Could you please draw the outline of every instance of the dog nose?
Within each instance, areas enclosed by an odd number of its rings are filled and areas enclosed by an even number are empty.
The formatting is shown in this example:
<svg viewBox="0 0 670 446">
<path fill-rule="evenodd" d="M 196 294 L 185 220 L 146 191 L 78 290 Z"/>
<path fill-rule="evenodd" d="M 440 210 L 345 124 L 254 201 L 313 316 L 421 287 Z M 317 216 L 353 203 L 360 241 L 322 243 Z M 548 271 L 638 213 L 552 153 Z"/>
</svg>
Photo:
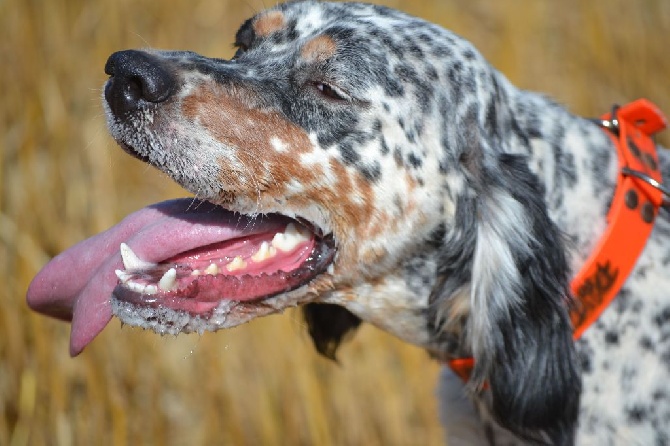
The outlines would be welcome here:
<svg viewBox="0 0 670 446">
<path fill-rule="evenodd" d="M 165 62 L 156 56 L 142 51 L 132 50 L 126 50 L 113 53 L 106 62 L 105 71 L 110 77 L 105 87 L 105 97 L 113 113 L 120 117 L 138 109 L 141 105 L 151 103 L 156 104 L 164 101 L 169 98 L 175 88 L 176 82 L 174 75 L 167 68 Z"/>
</svg>

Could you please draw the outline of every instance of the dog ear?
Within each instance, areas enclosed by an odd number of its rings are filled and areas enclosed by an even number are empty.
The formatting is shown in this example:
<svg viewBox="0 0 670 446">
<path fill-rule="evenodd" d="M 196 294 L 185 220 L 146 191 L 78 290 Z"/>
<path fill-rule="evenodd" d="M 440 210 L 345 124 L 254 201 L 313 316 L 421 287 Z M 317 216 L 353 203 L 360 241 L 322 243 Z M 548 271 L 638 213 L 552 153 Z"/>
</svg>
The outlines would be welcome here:
<svg viewBox="0 0 670 446">
<path fill-rule="evenodd" d="M 336 356 L 337 349 L 346 336 L 351 333 L 360 325 L 361 321 L 359 318 L 344 308 L 333 304 L 310 303 L 303 306 L 303 314 L 308 327 L 308 331 L 318 352 L 324 356 L 332 360 L 337 361 Z"/>
<path fill-rule="evenodd" d="M 484 191 L 477 208 L 477 237 L 472 266 L 471 299 L 471 316 L 468 333 L 476 363 L 474 374 L 475 382 L 487 380 L 491 388 L 493 412 L 507 424 L 521 430 L 543 431 L 553 437 L 572 432 L 578 414 L 581 383 L 568 312 L 568 267 L 561 234 L 547 214 L 543 191 L 521 156 L 500 155 L 496 174 L 500 184 Z M 489 178 L 488 184 L 497 184 Z"/>
<path fill-rule="evenodd" d="M 569 302 L 568 269 L 561 233 L 549 217 L 544 201 L 542 188 L 522 155 L 498 154 L 488 160 L 461 159 L 466 165 L 469 185 L 456 201 L 453 227 L 447 232 L 440 270 L 440 289 L 434 303 L 443 306 L 444 319 L 455 318 L 447 314 L 454 308 L 467 308 L 465 325 L 460 337 L 475 360 L 475 367 L 468 386 L 474 392 L 486 392 L 490 397 L 492 414 L 500 424 L 524 438 L 559 444 L 571 443 L 578 413 L 581 381 L 568 313 Z"/>
</svg>

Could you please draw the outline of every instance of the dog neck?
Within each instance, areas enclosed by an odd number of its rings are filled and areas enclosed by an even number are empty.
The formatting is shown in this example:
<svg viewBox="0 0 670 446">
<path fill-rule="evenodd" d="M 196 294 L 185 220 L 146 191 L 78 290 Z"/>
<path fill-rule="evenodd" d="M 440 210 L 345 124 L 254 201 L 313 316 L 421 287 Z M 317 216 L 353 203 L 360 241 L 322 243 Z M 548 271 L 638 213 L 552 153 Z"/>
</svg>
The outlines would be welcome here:
<svg viewBox="0 0 670 446">
<path fill-rule="evenodd" d="M 618 167 L 616 147 L 608 134 L 592 121 L 569 113 L 566 109 L 537 94 L 519 91 L 512 105 L 521 132 L 511 135 L 510 150 L 528 154 L 529 167 L 544 187 L 545 201 L 550 217 L 567 238 L 566 245 L 570 267 L 573 275 L 582 267 L 607 225 L 605 217 L 610 206 L 616 185 Z"/>
</svg>

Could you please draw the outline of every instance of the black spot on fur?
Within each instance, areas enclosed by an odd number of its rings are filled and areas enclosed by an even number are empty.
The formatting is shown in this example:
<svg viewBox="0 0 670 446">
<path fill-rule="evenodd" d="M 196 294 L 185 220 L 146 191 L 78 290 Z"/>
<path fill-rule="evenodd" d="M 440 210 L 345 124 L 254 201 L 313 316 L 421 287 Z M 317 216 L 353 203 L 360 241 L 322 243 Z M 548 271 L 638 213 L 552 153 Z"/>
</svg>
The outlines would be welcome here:
<svg viewBox="0 0 670 446">
<path fill-rule="evenodd" d="M 361 159 L 359 155 L 354 148 L 353 144 L 350 142 L 341 142 L 338 148 L 341 154 L 343 162 L 347 165 L 357 164 Z"/>
<path fill-rule="evenodd" d="M 294 19 L 289 20 L 285 28 L 286 37 L 288 41 L 292 41 L 296 40 L 299 36 L 299 34 L 296 28 L 298 20 L 294 18 Z"/>
<path fill-rule="evenodd" d="M 528 121 L 526 127 L 526 133 L 530 138 L 535 139 L 542 138 L 543 134 L 541 128 L 541 121 L 538 115 L 533 112 L 529 112 Z"/>
<path fill-rule="evenodd" d="M 381 176 L 381 167 L 380 162 L 376 161 L 369 165 L 363 165 L 358 168 L 366 180 L 373 184 L 378 182 Z"/>
<path fill-rule="evenodd" d="M 605 333 L 605 342 L 610 345 L 617 345 L 619 342 L 619 335 L 617 332 L 613 331 L 609 331 Z"/>
<path fill-rule="evenodd" d="M 652 340 L 648 336 L 644 336 L 640 339 L 639 344 L 640 346 L 643 350 L 652 351 L 654 350 L 654 344 Z"/>
<path fill-rule="evenodd" d="M 416 135 L 413 129 L 407 129 L 405 133 L 405 136 L 407 140 L 410 144 L 412 144 L 416 142 Z"/>
<path fill-rule="evenodd" d="M 467 60 L 471 60 L 475 59 L 476 55 L 474 51 L 471 49 L 466 49 L 463 53 L 463 57 Z"/>
<path fill-rule="evenodd" d="M 579 358 L 581 366 L 582 373 L 591 373 L 593 369 L 592 362 L 591 352 L 580 349 L 579 352 Z"/>
<path fill-rule="evenodd" d="M 530 150 L 530 144 L 527 136 L 525 132 L 521 129 L 517 120 L 513 116 L 511 119 L 511 127 L 512 131 L 522 144 Z"/>
<path fill-rule="evenodd" d="M 626 416 L 629 422 L 633 424 L 638 424 L 644 421 L 647 417 L 647 411 L 644 407 L 640 406 L 634 406 L 626 409 Z"/>
<path fill-rule="evenodd" d="M 432 53 L 435 57 L 439 59 L 443 59 L 451 57 L 453 53 L 451 49 L 449 47 L 442 45 L 435 45 L 432 49 Z"/>
<path fill-rule="evenodd" d="M 416 58 L 422 58 L 424 57 L 424 53 L 422 49 L 417 45 L 413 43 L 411 43 L 407 46 L 407 50 L 410 55 Z"/>
<path fill-rule="evenodd" d="M 497 112 L 495 103 L 492 99 L 486 107 L 486 125 L 492 135 L 500 137 L 498 129 L 497 116 Z"/>
<path fill-rule="evenodd" d="M 415 168 L 420 168 L 422 165 L 422 159 L 418 157 L 413 153 L 408 154 L 408 164 Z"/>
<path fill-rule="evenodd" d="M 380 149 L 380 153 L 385 156 L 386 154 L 387 156 L 390 152 L 390 150 L 386 141 L 385 138 L 382 137 L 380 143 L 381 148 Z"/>
<path fill-rule="evenodd" d="M 339 346 L 346 336 L 355 330 L 360 325 L 361 319 L 342 307 L 328 304 L 310 303 L 303 306 L 303 314 L 308 327 L 308 331 L 318 352 L 324 356 L 332 360 L 336 360 L 336 353 Z"/>
<path fill-rule="evenodd" d="M 647 272 L 647 268 L 645 267 L 639 267 L 637 268 L 636 269 L 634 275 L 639 278 L 644 279 L 646 276 Z"/>
<path fill-rule="evenodd" d="M 661 328 L 668 325 L 665 325 L 670 322 L 670 307 L 665 307 L 661 312 L 654 316 L 654 324 Z"/>
<path fill-rule="evenodd" d="M 387 95 L 394 98 L 403 97 L 405 93 L 405 91 L 402 85 L 394 79 L 388 77 L 387 81 L 382 83 L 382 85 L 386 94 Z"/>
<path fill-rule="evenodd" d="M 438 80 L 439 76 L 437 71 L 433 65 L 428 65 L 426 69 L 426 74 L 428 78 L 432 81 L 434 81 Z"/>
<path fill-rule="evenodd" d="M 382 123 L 380 119 L 376 119 L 372 127 L 374 133 L 377 135 L 381 134 L 382 128 Z"/>
<path fill-rule="evenodd" d="M 652 397 L 655 402 L 657 402 L 668 399 L 668 393 L 665 389 L 660 389 L 655 391 L 654 392 L 652 396 Z"/>
</svg>

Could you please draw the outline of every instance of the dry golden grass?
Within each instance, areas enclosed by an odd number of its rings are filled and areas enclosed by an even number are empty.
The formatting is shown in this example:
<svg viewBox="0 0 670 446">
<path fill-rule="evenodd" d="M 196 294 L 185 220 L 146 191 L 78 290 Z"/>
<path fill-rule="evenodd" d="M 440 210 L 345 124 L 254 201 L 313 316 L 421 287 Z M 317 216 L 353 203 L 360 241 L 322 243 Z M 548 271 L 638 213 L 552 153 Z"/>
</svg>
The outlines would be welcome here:
<svg viewBox="0 0 670 446">
<path fill-rule="evenodd" d="M 100 88 L 106 77 L 102 69 L 107 56 L 117 49 L 145 46 L 190 49 L 209 55 L 231 56 L 231 38 L 240 21 L 263 7 L 262 0 L 182 0 L 178 2 L 53 0 L 6 0 L 0 2 L 0 84 L 3 90 L 0 105 L 0 274 L 0 445 L 181 444 L 356 444 L 375 445 L 440 444 L 441 436 L 433 394 L 438 368 L 420 349 L 405 345 L 367 326 L 342 350 L 340 367 L 316 357 L 296 312 L 261 320 L 234 330 L 198 337 L 162 338 L 113 323 L 75 360 L 67 356 L 68 325 L 29 313 L 23 301 L 29 280 L 50 257 L 80 240 L 110 226 L 132 210 L 162 199 L 184 194 L 166 178 L 124 155 L 106 134 L 100 106 Z M 473 41 L 492 62 L 520 86 L 547 92 L 579 113 L 596 116 L 614 103 L 646 95 L 670 113 L 669 79 L 670 3 L 666 0 L 630 0 L 539 2 L 469 0 L 465 2 L 390 0 L 386 3 L 445 25 Z"/>
</svg>

